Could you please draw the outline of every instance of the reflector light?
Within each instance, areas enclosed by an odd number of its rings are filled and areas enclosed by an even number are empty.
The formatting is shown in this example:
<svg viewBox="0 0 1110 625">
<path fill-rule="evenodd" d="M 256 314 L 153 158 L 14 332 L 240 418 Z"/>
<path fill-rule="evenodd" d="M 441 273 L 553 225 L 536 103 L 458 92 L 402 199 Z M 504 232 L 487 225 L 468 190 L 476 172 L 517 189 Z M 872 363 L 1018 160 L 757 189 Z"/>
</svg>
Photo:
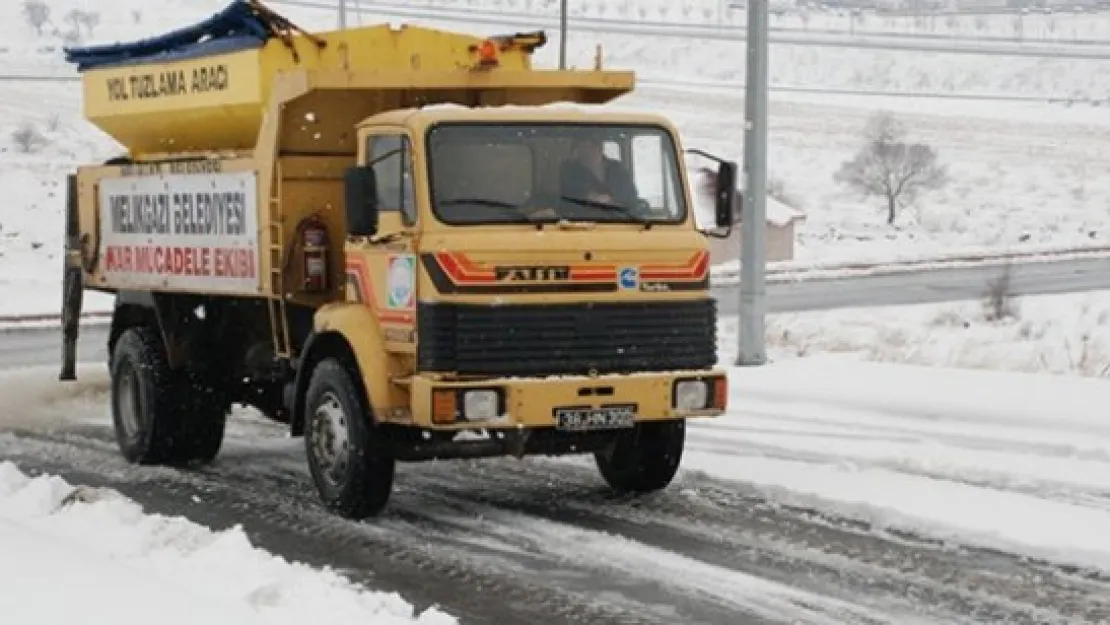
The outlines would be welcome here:
<svg viewBox="0 0 1110 625">
<path fill-rule="evenodd" d="M 483 65 L 494 65 L 498 63 L 498 45 L 493 41 L 487 39 L 478 45 L 479 62 Z"/>
</svg>

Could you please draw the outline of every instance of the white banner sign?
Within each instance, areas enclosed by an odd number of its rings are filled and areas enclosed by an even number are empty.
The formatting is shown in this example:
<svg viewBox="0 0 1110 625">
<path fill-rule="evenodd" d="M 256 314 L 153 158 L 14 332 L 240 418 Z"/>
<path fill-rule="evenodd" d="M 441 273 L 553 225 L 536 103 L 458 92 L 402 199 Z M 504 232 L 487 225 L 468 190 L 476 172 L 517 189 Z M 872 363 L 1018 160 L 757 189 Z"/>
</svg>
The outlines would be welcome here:
<svg viewBox="0 0 1110 625">
<path fill-rule="evenodd" d="M 153 289 L 166 288 L 199 292 L 258 294 L 260 286 L 257 177 L 255 172 L 238 173 L 156 174 L 101 179 L 100 184 L 100 268 L 109 286 L 127 289 Z"/>
</svg>

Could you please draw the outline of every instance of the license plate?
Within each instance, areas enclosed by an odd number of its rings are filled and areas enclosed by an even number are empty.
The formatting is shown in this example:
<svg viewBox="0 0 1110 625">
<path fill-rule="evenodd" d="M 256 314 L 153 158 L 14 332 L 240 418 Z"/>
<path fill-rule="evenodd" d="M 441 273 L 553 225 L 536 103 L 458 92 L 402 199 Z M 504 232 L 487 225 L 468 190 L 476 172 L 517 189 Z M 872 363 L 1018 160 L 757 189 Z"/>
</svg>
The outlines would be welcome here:
<svg viewBox="0 0 1110 625">
<path fill-rule="evenodd" d="M 558 429 L 575 431 L 632 428 L 635 422 L 636 405 L 614 405 L 597 408 L 589 407 L 577 407 L 559 408 L 555 410 L 556 425 Z"/>
</svg>

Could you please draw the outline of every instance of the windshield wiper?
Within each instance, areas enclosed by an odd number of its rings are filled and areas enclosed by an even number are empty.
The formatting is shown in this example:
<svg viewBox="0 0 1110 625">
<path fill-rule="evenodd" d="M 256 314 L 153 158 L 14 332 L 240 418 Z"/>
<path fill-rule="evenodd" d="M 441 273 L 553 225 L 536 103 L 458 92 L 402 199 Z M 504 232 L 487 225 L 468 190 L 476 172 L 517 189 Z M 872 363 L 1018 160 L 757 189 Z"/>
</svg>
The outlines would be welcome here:
<svg viewBox="0 0 1110 625">
<path fill-rule="evenodd" d="M 562 200 L 577 204 L 583 206 L 617 211 L 637 223 L 650 227 L 653 223 L 647 218 L 637 214 L 630 208 L 624 205 L 614 203 L 592 200 L 584 198 L 578 198 L 566 196 L 561 196 Z"/>
<path fill-rule="evenodd" d="M 457 198 L 438 202 L 439 205 L 475 204 L 476 205 L 515 210 L 519 210 L 522 205 L 499 200 L 487 198 Z"/>
<path fill-rule="evenodd" d="M 515 204 L 510 202 L 489 198 L 454 198 L 436 203 L 440 206 L 445 206 L 463 204 L 471 204 L 486 207 L 502 209 L 504 214 L 520 218 L 521 221 L 530 222 L 538 222 L 543 220 L 533 219 L 530 215 L 523 211 L 524 204 Z"/>
<path fill-rule="evenodd" d="M 520 210 L 523 205 L 490 198 L 455 198 L 438 202 L 436 203 L 440 206 L 465 205 L 473 205 L 501 209 L 503 214 L 518 218 L 522 221 L 529 221 L 528 216 Z"/>
</svg>

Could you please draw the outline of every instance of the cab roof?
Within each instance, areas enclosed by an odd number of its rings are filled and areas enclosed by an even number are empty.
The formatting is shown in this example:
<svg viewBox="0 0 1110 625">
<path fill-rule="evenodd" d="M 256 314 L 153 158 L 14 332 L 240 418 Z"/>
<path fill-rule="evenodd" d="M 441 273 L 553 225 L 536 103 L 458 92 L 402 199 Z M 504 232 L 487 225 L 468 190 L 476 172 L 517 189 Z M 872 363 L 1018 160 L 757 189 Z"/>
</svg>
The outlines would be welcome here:
<svg viewBox="0 0 1110 625">
<path fill-rule="evenodd" d="M 537 106 L 521 106 L 513 105 L 469 107 L 450 104 L 433 105 L 426 107 L 399 109 L 381 113 L 368 118 L 359 123 L 359 128 L 374 126 L 395 126 L 419 129 L 426 128 L 441 122 L 556 122 L 602 124 L 638 124 L 659 126 L 671 129 L 671 124 L 667 118 L 658 114 L 618 110 L 610 106 L 569 103 L 557 103 Z"/>
</svg>

